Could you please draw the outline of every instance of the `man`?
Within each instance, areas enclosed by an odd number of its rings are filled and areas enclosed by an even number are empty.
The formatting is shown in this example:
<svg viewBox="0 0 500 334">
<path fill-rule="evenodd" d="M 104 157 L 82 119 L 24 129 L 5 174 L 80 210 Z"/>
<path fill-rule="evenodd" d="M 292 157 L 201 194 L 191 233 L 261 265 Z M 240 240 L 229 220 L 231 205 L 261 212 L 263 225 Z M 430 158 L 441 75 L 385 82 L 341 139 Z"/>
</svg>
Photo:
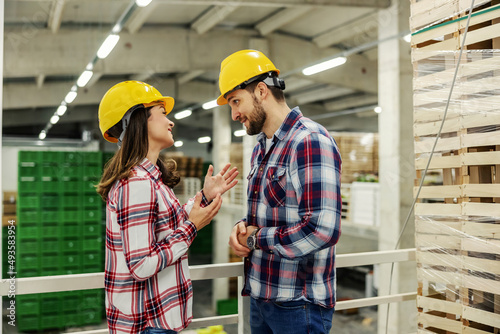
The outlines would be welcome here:
<svg viewBox="0 0 500 334">
<path fill-rule="evenodd" d="M 250 324 L 253 334 L 279 334 L 330 333 L 335 303 L 335 247 L 340 235 L 341 200 L 340 185 L 341 159 L 335 142 L 324 127 L 303 116 L 298 107 L 290 110 L 284 98 L 284 81 L 278 77 L 279 71 L 265 55 L 256 50 L 242 50 L 231 55 L 222 62 L 219 80 L 221 95 L 217 101 L 219 105 L 229 104 L 233 120 L 243 123 L 249 135 L 258 135 L 258 143 L 252 153 L 251 170 L 248 176 L 248 215 L 234 226 L 229 243 L 236 254 L 245 258 L 245 283 L 242 294 L 251 296 Z"/>
</svg>

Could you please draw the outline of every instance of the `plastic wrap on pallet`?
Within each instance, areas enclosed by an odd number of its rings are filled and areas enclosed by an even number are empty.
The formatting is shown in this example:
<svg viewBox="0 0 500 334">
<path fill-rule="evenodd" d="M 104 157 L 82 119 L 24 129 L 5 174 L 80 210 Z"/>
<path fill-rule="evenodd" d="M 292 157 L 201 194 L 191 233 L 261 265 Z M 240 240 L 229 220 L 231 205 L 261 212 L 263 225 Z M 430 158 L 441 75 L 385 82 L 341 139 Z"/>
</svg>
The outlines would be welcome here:
<svg viewBox="0 0 500 334">
<path fill-rule="evenodd" d="M 418 1 L 414 0 L 412 3 L 411 8 L 410 27 L 412 32 L 425 27 L 435 25 L 454 17 L 465 14 L 471 6 L 472 2 L 471 0 L 422 0 Z M 476 0 L 474 3 L 474 9 L 486 3 L 491 3 L 491 0 Z"/>
<path fill-rule="evenodd" d="M 417 300 L 419 333 L 500 333 L 500 80 L 500 50 L 465 50 L 458 64 L 459 51 L 434 51 L 428 54 L 426 50 L 414 49 L 412 53 L 414 62 L 414 113 L 415 165 L 417 172 L 416 193 L 442 123 L 457 63 L 458 70 L 445 121 L 415 207 L 415 220 L 419 293 Z"/>
</svg>

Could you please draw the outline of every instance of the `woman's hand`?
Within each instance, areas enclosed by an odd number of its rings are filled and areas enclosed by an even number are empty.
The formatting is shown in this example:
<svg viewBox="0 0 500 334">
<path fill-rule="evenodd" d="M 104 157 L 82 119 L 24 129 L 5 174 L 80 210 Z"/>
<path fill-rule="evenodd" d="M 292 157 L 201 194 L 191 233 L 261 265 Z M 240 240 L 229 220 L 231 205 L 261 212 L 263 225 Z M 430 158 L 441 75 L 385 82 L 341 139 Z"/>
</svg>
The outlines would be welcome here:
<svg viewBox="0 0 500 334">
<path fill-rule="evenodd" d="M 228 190 L 235 186 L 239 181 L 234 179 L 238 174 L 237 168 L 235 167 L 228 172 L 229 168 L 231 164 L 229 162 L 219 173 L 213 176 L 214 167 L 211 164 L 209 167 L 205 178 L 203 192 L 208 201 L 211 201 L 218 194 L 222 195 Z"/>
<path fill-rule="evenodd" d="M 213 218 L 218 212 L 222 204 L 222 199 L 220 195 L 221 194 L 217 194 L 211 203 L 203 208 L 201 206 L 202 195 L 199 191 L 195 197 L 194 205 L 190 212 L 189 216 L 189 220 L 195 225 L 198 231 L 209 224 Z"/>
</svg>

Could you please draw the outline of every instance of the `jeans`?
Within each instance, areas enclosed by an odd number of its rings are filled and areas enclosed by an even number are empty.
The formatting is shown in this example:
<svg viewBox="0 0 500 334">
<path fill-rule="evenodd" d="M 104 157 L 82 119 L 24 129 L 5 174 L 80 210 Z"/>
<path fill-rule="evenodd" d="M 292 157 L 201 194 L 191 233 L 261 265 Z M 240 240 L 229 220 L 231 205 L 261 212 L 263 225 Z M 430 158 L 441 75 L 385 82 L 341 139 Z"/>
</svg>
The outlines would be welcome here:
<svg viewBox="0 0 500 334">
<path fill-rule="evenodd" d="M 250 325 L 252 334 L 328 334 L 332 326 L 332 320 L 334 308 L 329 309 L 303 301 L 277 302 L 267 301 L 251 298 L 250 315 Z"/>
<path fill-rule="evenodd" d="M 148 327 L 140 334 L 176 334 L 178 333 L 172 330 L 158 328 Z"/>
</svg>

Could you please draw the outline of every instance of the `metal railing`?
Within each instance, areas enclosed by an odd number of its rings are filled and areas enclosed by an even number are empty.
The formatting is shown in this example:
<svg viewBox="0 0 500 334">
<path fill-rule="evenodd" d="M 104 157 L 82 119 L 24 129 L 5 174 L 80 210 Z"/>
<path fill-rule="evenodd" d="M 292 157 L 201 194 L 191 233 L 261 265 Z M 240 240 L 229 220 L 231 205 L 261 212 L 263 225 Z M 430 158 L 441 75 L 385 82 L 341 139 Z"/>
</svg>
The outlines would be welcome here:
<svg viewBox="0 0 500 334">
<path fill-rule="evenodd" d="M 15 295 L 95 289 L 104 287 L 104 273 L 84 274 L 19 278 L 15 280 Z M 336 255 L 336 267 L 341 268 L 388 263 L 415 261 L 415 248 L 398 250 Z M 191 280 L 202 280 L 231 277 L 238 277 L 239 291 L 242 286 L 243 266 L 243 262 L 190 266 Z M 335 307 L 336 311 L 412 300 L 416 299 L 417 292 L 395 294 L 337 302 Z M 214 325 L 238 324 L 238 334 L 244 333 L 244 323 L 249 314 L 245 314 L 246 309 L 243 305 L 243 297 L 238 296 L 238 314 L 200 318 L 194 319 L 189 328 L 196 328 Z M 3 279 L 0 284 L 0 296 L 7 296 L 12 288 L 12 282 L 8 279 Z M 101 334 L 108 333 L 107 328 L 89 331 L 79 332 L 74 334 Z"/>
</svg>

